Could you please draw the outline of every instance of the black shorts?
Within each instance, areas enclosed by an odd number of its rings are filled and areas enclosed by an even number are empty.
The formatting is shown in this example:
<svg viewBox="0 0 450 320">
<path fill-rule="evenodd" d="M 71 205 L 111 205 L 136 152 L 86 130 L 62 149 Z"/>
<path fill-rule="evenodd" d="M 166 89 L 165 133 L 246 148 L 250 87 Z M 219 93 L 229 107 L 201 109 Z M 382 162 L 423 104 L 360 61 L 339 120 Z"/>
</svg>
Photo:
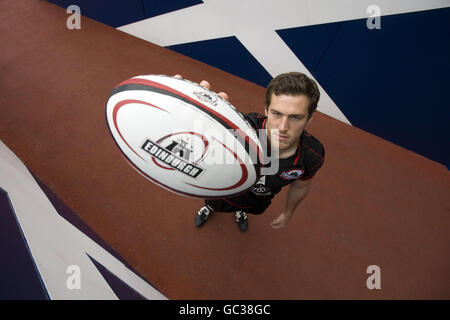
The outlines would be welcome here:
<svg viewBox="0 0 450 320">
<path fill-rule="evenodd" d="M 271 202 L 272 201 L 268 200 L 262 201 L 255 205 L 247 206 L 240 205 L 234 204 L 230 200 L 224 199 L 216 199 L 212 200 L 205 200 L 205 204 L 207 205 L 215 211 L 222 212 L 228 212 L 243 211 L 247 213 L 254 214 L 260 214 L 264 213 L 266 209 L 270 206 Z"/>
</svg>

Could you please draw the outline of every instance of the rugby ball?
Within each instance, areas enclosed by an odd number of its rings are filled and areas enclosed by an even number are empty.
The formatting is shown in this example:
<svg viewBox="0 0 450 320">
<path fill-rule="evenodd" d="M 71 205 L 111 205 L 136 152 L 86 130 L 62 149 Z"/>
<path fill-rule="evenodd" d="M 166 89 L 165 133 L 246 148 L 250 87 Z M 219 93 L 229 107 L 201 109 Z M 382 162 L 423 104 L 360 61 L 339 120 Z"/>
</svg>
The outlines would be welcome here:
<svg viewBox="0 0 450 320">
<path fill-rule="evenodd" d="M 249 189 L 259 178 L 259 165 L 263 156 L 262 148 L 256 132 L 237 109 L 215 93 L 193 82 L 164 75 L 144 75 L 131 78 L 117 85 L 112 91 L 106 105 L 106 117 L 110 132 L 117 145 L 130 164 L 147 179 L 166 189 L 181 195 L 203 198 L 222 198 L 237 195 Z"/>
</svg>

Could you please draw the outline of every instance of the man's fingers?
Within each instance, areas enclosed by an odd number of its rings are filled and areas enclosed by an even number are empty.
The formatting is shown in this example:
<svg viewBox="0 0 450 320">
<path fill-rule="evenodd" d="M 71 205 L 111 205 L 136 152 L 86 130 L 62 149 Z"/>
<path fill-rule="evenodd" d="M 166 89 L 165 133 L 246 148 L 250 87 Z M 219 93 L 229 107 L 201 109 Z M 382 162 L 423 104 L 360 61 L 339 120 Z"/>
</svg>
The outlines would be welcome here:
<svg viewBox="0 0 450 320">
<path fill-rule="evenodd" d="M 208 89 L 211 89 L 211 86 L 209 82 L 205 80 L 202 80 L 200 83 L 200 85 Z"/>
<path fill-rule="evenodd" d="M 209 90 L 211 90 L 211 86 L 209 82 L 205 80 L 202 80 L 200 83 L 200 85 L 208 89 Z M 229 99 L 228 95 L 224 92 L 221 92 L 217 94 L 227 101 L 229 100 Z M 175 77 L 173 78 L 182 79 L 184 78 L 181 75 L 177 74 L 173 76 Z"/>
<path fill-rule="evenodd" d="M 218 95 L 227 101 L 229 100 L 228 96 L 225 92 L 221 92 L 219 93 L 218 94 Z"/>
</svg>

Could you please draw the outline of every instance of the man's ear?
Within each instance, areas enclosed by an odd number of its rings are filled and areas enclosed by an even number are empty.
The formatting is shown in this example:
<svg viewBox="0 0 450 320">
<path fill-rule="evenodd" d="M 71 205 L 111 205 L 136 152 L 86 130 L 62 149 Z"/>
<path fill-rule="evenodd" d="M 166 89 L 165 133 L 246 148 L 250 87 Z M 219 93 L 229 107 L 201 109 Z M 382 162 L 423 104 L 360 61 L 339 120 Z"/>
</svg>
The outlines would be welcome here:
<svg viewBox="0 0 450 320">
<path fill-rule="evenodd" d="M 265 110 L 265 115 L 268 116 L 268 108 L 266 105 Z"/>
</svg>

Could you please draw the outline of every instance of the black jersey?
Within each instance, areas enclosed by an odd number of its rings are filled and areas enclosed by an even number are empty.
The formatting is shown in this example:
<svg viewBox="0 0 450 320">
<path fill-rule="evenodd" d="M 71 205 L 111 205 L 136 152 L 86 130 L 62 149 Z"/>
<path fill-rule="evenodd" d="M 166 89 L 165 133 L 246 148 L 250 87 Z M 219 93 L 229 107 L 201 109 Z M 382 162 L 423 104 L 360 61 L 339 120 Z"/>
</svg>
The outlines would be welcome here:
<svg viewBox="0 0 450 320">
<path fill-rule="evenodd" d="M 295 154 L 287 158 L 279 159 L 279 167 L 278 172 L 272 175 L 261 176 L 258 182 L 253 185 L 246 193 L 234 197 L 223 199 L 228 203 L 238 208 L 244 209 L 265 206 L 276 194 L 280 192 L 282 188 L 298 179 L 303 180 L 311 179 L 323 164 L 325 153 L 324 148 L 320 141 L 305 130 L 303 131 L 299 146 Z M 244 114 L 245 119 L 250 123 L 255 130 L 265 129 L 267 118 L 257 113 Z"/>
</svg>

